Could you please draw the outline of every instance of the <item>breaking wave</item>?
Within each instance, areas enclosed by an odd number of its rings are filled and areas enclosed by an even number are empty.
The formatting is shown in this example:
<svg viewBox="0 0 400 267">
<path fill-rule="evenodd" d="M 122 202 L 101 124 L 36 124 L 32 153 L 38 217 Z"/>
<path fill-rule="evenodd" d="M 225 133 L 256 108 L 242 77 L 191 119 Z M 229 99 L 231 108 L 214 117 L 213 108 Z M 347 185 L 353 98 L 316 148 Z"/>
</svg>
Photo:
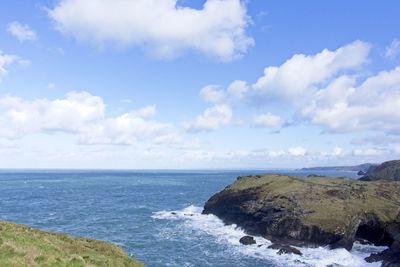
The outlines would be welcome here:
<svg viewBox="0 0 400 267">
<path fill-rule="evenodd" d="M 235 225 L 226 225 L 217 217 L 213 215 L 207 215 L 201 214 L 203 208 L 192 205 L 181 210 L 171 211 L 161 211 L 153 213 L 152 218 L 159 220 L 164 220 L 177 221 L 183 227 L 200 232 L 213 237 L 219 244 L 223 244 L 233 251 L 234 254 L 239 254 L 260 259 L 264 259 L 272 263 L 276 266 L 303 266 L 324 267 L 328 266 L 337 267 L 378 267 L 381 263 L 368 263 L 363 259 L 372 253 L 384 250 L 387 247 L 379 247 L 368 245 L 355 244 L 351 253 L 345 249 L 337 249 L 331 250 L 325 247 L 311 248 L 297 248 L 302 252 L 303 256 L 285 254 L 281 255 L 277 255 L 277 250 L 270 249 L 267 247 L 273 243 L 261 237 L 254 237 L 258 245 L 243 246 L 238 240 L 246 234 L 243 230 Z"/>
</svg>

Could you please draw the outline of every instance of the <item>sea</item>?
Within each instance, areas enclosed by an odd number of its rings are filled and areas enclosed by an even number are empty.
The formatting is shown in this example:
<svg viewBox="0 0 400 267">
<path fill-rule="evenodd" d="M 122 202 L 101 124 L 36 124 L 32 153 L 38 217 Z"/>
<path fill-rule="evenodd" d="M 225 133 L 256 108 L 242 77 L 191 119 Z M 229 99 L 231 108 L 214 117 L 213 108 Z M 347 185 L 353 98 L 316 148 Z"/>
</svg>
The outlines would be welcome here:
<svg viewBox="0 0 400 267">
<path fill-rule="evenodd" d="M 303 256 L 289 255 L 276 255 L 277 250 L 268 249 L 269 241 L 260 237 L 255 237 L 258 245 L 244 246 L 239 243 L 239 239 L 246 233 L 235 225 L 226 225 L 215 216 L 201 214 L 205 202 L 215 193 L 221 190 L 234 181 L 238 176 L 265 173 L 281 173 L 306 177 L 310 172 L 291 170 L 228 170 L 170 171 L 156 170 L 152 171 L 80 170 L 1 170 L 0 175 L 0 219 L 28 225 L 34 228 L 103 240 L 117 244 L 131 256 L 141 261 L 147 266 L 219 266 L 230 267 L 241 266 L 245 267 L 299 266 L 334 267 L 380 266 L 380 263 L 369 264 L 363 260 L 372 252 L 379 252 L 386 248 L 356 244 L 351 252 L 341 249 L 330 250 L 324 247 L 314 248 L 300 248 Z M 319 175 L 357 177 L 355 172 L 314 172 Z"/>
</svg>

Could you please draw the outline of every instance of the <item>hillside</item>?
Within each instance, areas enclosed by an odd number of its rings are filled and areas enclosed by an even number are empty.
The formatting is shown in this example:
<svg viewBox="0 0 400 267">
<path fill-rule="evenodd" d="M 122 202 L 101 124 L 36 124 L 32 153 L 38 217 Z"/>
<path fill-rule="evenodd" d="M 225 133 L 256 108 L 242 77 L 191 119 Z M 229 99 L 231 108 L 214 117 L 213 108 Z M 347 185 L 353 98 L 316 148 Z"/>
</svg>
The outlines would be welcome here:
<svg viewBox="0 0 400 267">
<path fill-rule="evenodd" d="M 0 224 L 0 266 L 12 266 L 16 267 L 23 266 L 60 266 L 83 267 L 96 266 L 119 267 L 140 267 L 144 265 L 131 258 L 117 246 L 106 242 L 82 238 L 74 238 L 64 234 L 34 230 L 26 226 L 2 221 Z"/>
</svg>

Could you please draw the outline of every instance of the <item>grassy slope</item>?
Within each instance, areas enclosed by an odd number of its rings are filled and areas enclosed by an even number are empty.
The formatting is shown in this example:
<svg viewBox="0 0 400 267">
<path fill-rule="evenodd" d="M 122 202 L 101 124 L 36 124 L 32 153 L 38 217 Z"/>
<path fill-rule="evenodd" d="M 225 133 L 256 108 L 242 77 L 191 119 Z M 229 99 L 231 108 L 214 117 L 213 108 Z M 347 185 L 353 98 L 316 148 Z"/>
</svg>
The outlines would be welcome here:
<svg viewBox="0 0 400 267">
<path fill-rule="evenodd" d="M 26 226 L 5 222 L 0 222 L 0 266 L 61 266 L 76 267 L 97 266 L 120 267 L 124 266 L 137 267 L 144 265 L 130 258 L 119 248 L 115 245 L 100 241 L 83 238 L 73 238 L 64 234 L 58 233 L 51 233 L 32 229 Z"/>
<path fill-rule="evenodd" d="M 394 220 L 400 213 L 400 182 L 363 182 L 339 178 L 335 179 L 323 177 L 304 178 L 279 175 L 264 175 L 260 176 L 246 177 L 239 179 L 228 188 L 235 191 L 253 188 L 260 188 L 259 195 L 260 199 L 274 199 L 275 202 L 284 207 L 293 206 L 293 202 L 289 201 L 285 198 L 274 198 L 274 196 L 280 196 L 284 195 L 291 198 L 302 210 L 309 211 L 302 217 L 302 221 L 307 224 L 318 225 L 327 230 L 343 231 L 346 224 L 352 221 L 355 215 L 366 213 L 374 213 L 382 221 Z"/>
</svg>

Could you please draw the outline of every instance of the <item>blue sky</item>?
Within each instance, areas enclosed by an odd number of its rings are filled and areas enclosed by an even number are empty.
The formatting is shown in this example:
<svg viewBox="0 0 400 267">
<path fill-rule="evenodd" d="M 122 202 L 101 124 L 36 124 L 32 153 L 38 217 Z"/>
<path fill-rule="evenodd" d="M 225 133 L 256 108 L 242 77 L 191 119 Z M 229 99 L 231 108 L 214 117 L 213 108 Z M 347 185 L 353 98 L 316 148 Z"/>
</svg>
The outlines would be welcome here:
<svg viewBox="0 0 400 267">
<path fill-rule="evenodd" d="M 199 168 L 278 168 L 377 162 L 400 157 L 400 33 L 398 12 L 400 8 L 398 1 L 270 1 L 210 0 L 206 1 L 184 0 L 119 0 L 115 1 L 97 0 L 85 1 L 79 0 L 36 1 L 21 0 L 0 2 L 0 168 L 117 168 L 138 169 L 167 168 L 176 169 Z"/>
</svg>

